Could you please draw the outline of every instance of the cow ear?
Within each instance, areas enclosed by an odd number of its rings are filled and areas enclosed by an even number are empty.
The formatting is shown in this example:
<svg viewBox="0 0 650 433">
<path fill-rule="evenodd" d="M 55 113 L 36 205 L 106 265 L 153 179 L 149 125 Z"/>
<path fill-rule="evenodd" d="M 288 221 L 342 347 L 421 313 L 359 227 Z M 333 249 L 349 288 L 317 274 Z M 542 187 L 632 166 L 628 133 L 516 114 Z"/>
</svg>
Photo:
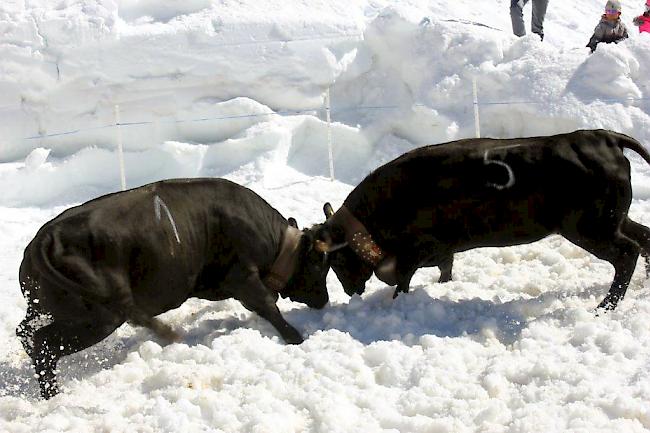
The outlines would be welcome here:
<svg viewBox="0 0 650 433">
<path fill-rule="evenodd" d="M 314 240 L 314 248 L 318 251 L 324 253 L 332 253 L 337 251 L 348 246 L 348 243 L 346 242 L 339 244 L 333 245 L 330 241 Z"/>
<path fill-rule="evenodd" d="M 297 220 L 294 218 L 289 216 L 288 221 L 289 226 L 293 227 L 297 229 L 298 229 L 298 227 Z"/>
<path fill-rule="evenodd" d="M 330 251 L 330 246 L 327 242 L 319 240 L 315 240 L 314 242 L 314 246 L 315 250 L 322 253 L 326 253 Z"/>
<path fill-rule="evenodd" d="M 334 211 L 332 206 L 328 201 L 323 207 L 323 209 L 326 219 L 329 219 L 334 213 Z"/>
</svg>

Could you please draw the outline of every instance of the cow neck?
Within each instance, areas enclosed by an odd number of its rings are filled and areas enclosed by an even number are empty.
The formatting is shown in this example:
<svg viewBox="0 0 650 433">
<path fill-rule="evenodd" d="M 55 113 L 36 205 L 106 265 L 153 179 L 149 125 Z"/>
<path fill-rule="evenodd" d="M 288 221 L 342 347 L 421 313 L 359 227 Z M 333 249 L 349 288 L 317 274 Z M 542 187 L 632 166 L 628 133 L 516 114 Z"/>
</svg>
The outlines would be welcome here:
<svg viewBox="0 0 650 433">
<path fill-rule="evenodd" d="M 302 232 L 293 226 L 288 225 L 282 236 L 280 252 L 272 265 L 270 270 L 263 280 L 264 284 L 271 289 L 277 292 L 282 292 L 285 288 L 296 267 L 298 256 L 298 251 Z"/>
<path fill-rule="evenodd" d="M 347 207 L 341 206 L 330 219 L 330 223 L 341 226 L 345 233 L 345 239 L 348 244 L 357 255 L 375 268 L 386 258 L 386 254 L 375 242 L 363 224 L 351 213 Z"/>
</svg>

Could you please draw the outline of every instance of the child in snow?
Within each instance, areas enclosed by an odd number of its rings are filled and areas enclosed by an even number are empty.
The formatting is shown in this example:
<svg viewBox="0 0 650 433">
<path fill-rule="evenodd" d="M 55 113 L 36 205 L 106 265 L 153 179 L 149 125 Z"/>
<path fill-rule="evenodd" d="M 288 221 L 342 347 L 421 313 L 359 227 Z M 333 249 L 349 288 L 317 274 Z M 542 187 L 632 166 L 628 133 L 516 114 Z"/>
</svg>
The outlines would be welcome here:
<svg viewBox="0 0 650 433">
<path fill-rule="evenodd" d="M 601 42 L 608 43 L 617 43 L 622 40 L 628 38 L 628 34 L 627 29 L 620 19 L 621 11 L 621 4 L 619 0 L 608 0 L 605 9 L 605 14 L 603 14 L 599 23 L 596 27 L 593 35 L 587 45 L 591 50 L 592 54 L 595 51 L 597 44 Z"/>
<path fill-rule="evenodd" d="M 635 17 L 633 21 L 634 25 L 639 26 L 639 32 L 646 32 L 650 33 L 650 0 L 646 0 L 645 8 L 645 12 L 641 15 L 637 17 Z"/>
</svg>

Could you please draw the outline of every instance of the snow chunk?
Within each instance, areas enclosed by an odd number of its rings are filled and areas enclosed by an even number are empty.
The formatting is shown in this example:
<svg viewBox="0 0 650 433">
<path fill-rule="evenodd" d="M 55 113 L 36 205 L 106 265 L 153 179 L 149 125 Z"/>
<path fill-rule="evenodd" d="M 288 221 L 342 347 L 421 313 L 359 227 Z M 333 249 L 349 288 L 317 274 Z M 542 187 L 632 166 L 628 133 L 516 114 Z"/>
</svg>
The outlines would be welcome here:
<svg viewBox="0 0 650 433">
<path fill-rule="evenodd" d="M 202 10 L 212 7 L 212 0 L 167 0 L 161 3 L 155 0 L 117 0 L 119 16 L 128 21 L 135 21 L 146 22 L 151 20 L 167 22 L 179 16 L 196 13 Z"/>
<path fill-rule="evenodd" d="M 39 147 L 33 150 L 25 159 L 25 167 L 30 171 L 36 170 L 44 164 L 51 151 L 52 150 Z"/>
</svg>

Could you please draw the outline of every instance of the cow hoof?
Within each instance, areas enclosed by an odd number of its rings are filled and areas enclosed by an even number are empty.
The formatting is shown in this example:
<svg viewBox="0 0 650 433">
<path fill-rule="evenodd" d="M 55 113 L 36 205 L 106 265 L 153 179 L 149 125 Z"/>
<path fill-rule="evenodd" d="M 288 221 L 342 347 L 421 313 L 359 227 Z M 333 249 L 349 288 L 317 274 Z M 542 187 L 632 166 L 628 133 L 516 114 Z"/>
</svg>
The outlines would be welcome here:
<svg viewBox="0 0 650 433">
<path fill-rule="evenodd" d="M 294 345 L 301 344 L 304 340 L 300 333 L 296 330 L 292 328 L 290 328 L 285 330 L 281 334 L 284 341 L 288 344 L 292 344 Z"/>
<path fill-rule="evenodd" d="M 171 326 L 165 323 L 159 319 L 152 319 L 151 321 L 150 328 L 158 338 L 162 339 L 166 344 L 177 343 L 182 341 L 181 335 L 176 332 Z"/>
<path fill-rule="evenodd" d="M 302 343 L 303 343 L 304 339 L 301 337 L 293 337 L 291 338 L 285 338 L 285 341 L 287 344 L 298 345 Z"/>
<path fill-rule="evenodd" d="M 617 306 L 618 301 L 617 300 L 607 297 L 598 305 L 597 309 L 596 307 L 597 312 L 600 311 L 604 313 L 615 310 Z"/>
<path fill-rule="evenodd" d="M 594 313 L 596 317 L 601 317 L 599 316 L 604 315 L 612 311 L 616 308 L 616 304 L 606 303 L 601 303 L 594 311 Z"/>
<path fill-rule="evenodd" d="M 41 390 L 41 395 L 43 399 L 48 400 L 60 393 L 59 392 L 58 386 L 54 383 L 41 383 L 40 386 Z"/>
<path fill-rule="evenodd" d="M 409 291 L 409 286 L 407 285 L 402 285 L 404 286 L 397 285 L 397 286 L 393 295 L 393 299 L 395 299 L 399 294 L 400 293 L 408 293 Z"/>
</svg>

